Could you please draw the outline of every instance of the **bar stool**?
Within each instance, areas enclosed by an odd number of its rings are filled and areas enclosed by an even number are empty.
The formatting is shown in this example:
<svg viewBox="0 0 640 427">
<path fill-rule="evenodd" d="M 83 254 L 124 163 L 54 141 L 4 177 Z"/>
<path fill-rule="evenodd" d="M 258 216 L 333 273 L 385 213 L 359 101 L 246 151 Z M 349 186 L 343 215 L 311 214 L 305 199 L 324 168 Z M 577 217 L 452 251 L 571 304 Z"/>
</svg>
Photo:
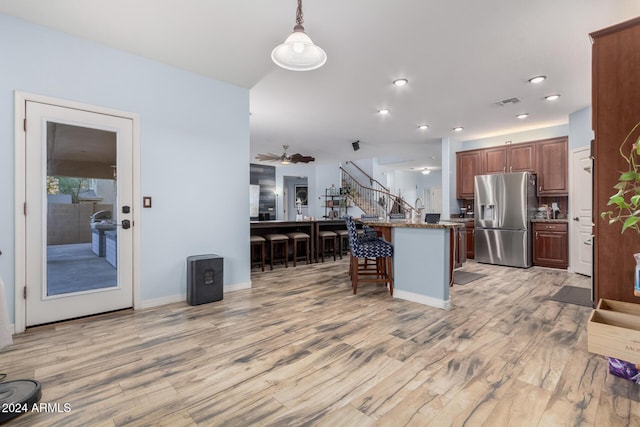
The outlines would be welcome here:
<svg viewBox="0 0 640 427">
<path fill-rule="evenodd" d="M 283 253 L 285 268 L 288 268 L 288 243 L 289 239 L 286 235 L 274 233 L 275 234 L 270 234 L 264 235 L 265 240 L 270 242 L 270 269 L 273 270 L 273 266 L 275 255 L 276 245 L 280 244 L 284 244 L 283 248 Z"/>
<path fill-rule="evenodd" d="M 354 221 L 351 217 L 345 217 L 345 221 L 349 232 L 349 243 L 351 247 L 350 258 L 350 269 L 353 292 L 356 295 L 359 282 L 370 282 L 385 283 L 388 287 L 390 295 L 393 295 L 393 246 L 389 243 L 381 239 L 366 239 L 358 238 Z M 369 269 L 366 260 L 372 258 L 376 258 L 375 270 Z M 364 259 L 365 263 L 361 264 L 358 259 Z M 362 279 L 358 276 L 364 276 Z"/>
<path fill-rule="evenodd" d="M 325 255 L 326 251 L 326 242 L 332 242 L 333 258 L 335 262 L 336 256 L 337 234 L 333 231 L 320 231 L 318 234 L 318 238 L 320 241 L 320 245 L 321 249 L 320 253 L 322 262 L 324 262 Z"/>
<path fill-rule="evenodd" d="M 298 244 L 301 243 L 305 243 L 306 248 L 305 256 L 307 265 L 310 263 L 310 237 L 308 234 L 301 232 L 293 232 L 291 233 L 287 233 L 288 238 L 292 241 L 293 247 L 293 259 L 294 267 L 296 267 L 296 263 L 298 258 L 297 252 Z"/>
<path fill-rule="evenodd" d="M 347 253 L 349 249 L 349 234 L 348 230 L 344 229 L 340 230 L 335 231 L 337 235 L 338 243 L 338 248 L 339 248 L 338 252 L 340 259 L 342 259 L 342 255 Z"/>
<path fill-rule="evenodd" d="M 261 236 L 256 236 L 252 235 L 250 240 L 251 244 L 251 261 L 253 266 L 253 255 L 255 251 L 254 248 L 258 248 L 260 253 L 261 263 L 261 268 L 264 273 L 265 261 L 265 238 Z"/>
</svg>

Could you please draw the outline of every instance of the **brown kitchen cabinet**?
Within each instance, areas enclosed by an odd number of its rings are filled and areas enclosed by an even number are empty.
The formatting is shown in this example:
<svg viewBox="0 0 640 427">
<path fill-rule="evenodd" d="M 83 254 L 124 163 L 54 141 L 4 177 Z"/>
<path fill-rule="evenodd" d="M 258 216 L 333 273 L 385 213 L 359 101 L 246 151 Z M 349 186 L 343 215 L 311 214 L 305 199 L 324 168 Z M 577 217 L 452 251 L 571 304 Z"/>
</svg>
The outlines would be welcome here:
<svg viewBox="0 0 640 427">
<path fill-rule="evenodd" d="M 621 223 L 611 224 L 600 218 L 600 213 L 612 210 L 608 200 L 616 191 L 613 187 L 617 182 L 621 171 L 627 170 L 628 165 L 619 153 L 619 146 L 640 118 L 640 86 L 638 76 L 640 72 L 640 17 L 591 33 L 592 44 L 592 122 L 594 133 L 594 142 L 592 143 L 593 167 L 594 267 L 594 301 L 598 301 L 602 298 L 640 304 L 640 298 L 634 295 L 634 282 L 635 262 L 633 254 L 640 252 L 640 239 L 637 233 L 630 229 L 621 234 Z"/>
<path fill-rule="evenodd" d="M 533 225 L 534 240 L 533 247 L 533 263 L 537 266 L 566 269 L 568 266 L 568 227 L 567 223 L 545 223 L 535 222 Z"/>
<path fill-rule="evenodd" d="M 482 150 L 483 160 L 483 174 L 505 173 L 514 172 L 522 172 L 524 171 L 535 172 L 536 168 L 536 143 L 521 143 L 519 144 L 508 144 L 504 146 L 486 149 Z"/>
<path fill-rule="evenodd" d="M 456 155 L 456 193 L 458 199 L 474 199 L 474 176 L 482 174 L 481 153 L 482 150 L 469 150 L 471 151 L 458 152 Z"/>
<path fill-rule="evenodd" d="M 561 137 L 544 140 L 537 143 L 537 164 L 536 168 L 537 174 L 538 192 L 538 196 L 568 196 L 568 158 L 567 137 Z"/>
<path fill-rule="evenodd" d="M 474 259 L 475 231 L 475 225 L 473 221 L 465 222 L 466 234 L 466 259 Z"/>
</svg>

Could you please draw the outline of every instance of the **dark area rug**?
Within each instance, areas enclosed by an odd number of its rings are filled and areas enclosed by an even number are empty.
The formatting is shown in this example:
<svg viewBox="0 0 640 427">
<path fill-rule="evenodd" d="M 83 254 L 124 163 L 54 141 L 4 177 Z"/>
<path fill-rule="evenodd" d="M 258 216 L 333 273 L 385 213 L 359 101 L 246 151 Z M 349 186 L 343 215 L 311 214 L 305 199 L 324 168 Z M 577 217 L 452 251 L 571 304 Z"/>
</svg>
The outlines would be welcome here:
<svg viewBox="0 0 640 427">
<path fill-rule="evenodd" d="M 550 298 L 550 300 L 566 303 L 574 304 L 583 306 L 592 307 L 591 294 L 591 289 L 572 286 L 563 286 L 557 293 Z"/>
<path fill-rule="evenodd" d="M 454 271 L 454 279 L 453 283 L 460 285 L 465 285 L 476 280 L 486 276 L 487 275 L 475 273 L 462 271 Z"/>
</svg>

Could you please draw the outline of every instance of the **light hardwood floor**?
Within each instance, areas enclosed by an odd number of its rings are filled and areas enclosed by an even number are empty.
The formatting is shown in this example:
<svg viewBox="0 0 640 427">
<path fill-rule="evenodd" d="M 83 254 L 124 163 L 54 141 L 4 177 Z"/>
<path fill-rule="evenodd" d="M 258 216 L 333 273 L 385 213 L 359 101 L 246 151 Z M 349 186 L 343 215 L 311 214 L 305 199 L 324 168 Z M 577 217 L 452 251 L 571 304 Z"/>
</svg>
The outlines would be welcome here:
<svg viewBox="0 0 640 427">
<path fill-rule="evenodd" d="M 250 426 L 254 425 L 391 426 L 505 425 L 520 426 L 620 426 L 640 424 L 640 386 L 608 374 L 605 358 L 587 353 L 586 323 L 591 308 L 547 300 L 564 284 L 589 287 L 589 279 L 561 271 L 540 268 L 520 269 L 468 263 L 464 269 L 489 275 L 467 285 L 452 287 L 452 309 L 446 311 L 392 298 L 382 286 L 364 285 L 353 297 L 347 277 L 346 260 L 252 274 L 253 289 L 226 294 L 223 301 L 194 307 L 183 303 L 33 329 L 15 337 L 14 345 L 0 352 L 0 370 L 9 373 L 8 379 L 35 378 L 43 384 L 43 402 L 71 405 L 69 413 L 29 413 L 16 418 L 10 425 L 24 426 L 201 425 Z"/>
</svg>

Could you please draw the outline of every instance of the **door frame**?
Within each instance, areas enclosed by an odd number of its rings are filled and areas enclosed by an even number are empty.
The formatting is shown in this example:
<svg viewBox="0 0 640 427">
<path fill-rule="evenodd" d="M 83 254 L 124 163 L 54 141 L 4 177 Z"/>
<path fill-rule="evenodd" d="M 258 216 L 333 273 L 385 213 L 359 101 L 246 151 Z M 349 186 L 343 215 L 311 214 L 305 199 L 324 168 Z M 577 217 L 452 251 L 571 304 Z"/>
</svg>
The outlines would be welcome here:
<svg viewBox="0 0 640 427">
<path fill-rule="evenodd" d="M 99 114 L 121 117 L 132 121 L 133 129 L 133 160 L 132 192 L 133 196 L 133 248 L 132 252 L 133 288 L 133 306 L 134 310 L 141 307 L 140 293 L 140 216 L 141 212 L 140 179 L 140 118 L 138 114 L 41 95 L 19 91 L 14 91 L 14 154 L 15 158 L 14 169 L 15 190 L 14 201 L 14 218 L 15 226 L 14 249 L 15 264 L 14 279 L 14 317 L 15 333 L 25 332 L 26 328 L 26 300 L 23 296 L 23 290 L 26 285 L 26 217 L 25 212 L 26 196 L 25 192 L 26 164 L 26 158 L 24 146 L 26 134 L 25 129 L 26 105 L 28 101 L 87 111 Z"/>
</svg>

